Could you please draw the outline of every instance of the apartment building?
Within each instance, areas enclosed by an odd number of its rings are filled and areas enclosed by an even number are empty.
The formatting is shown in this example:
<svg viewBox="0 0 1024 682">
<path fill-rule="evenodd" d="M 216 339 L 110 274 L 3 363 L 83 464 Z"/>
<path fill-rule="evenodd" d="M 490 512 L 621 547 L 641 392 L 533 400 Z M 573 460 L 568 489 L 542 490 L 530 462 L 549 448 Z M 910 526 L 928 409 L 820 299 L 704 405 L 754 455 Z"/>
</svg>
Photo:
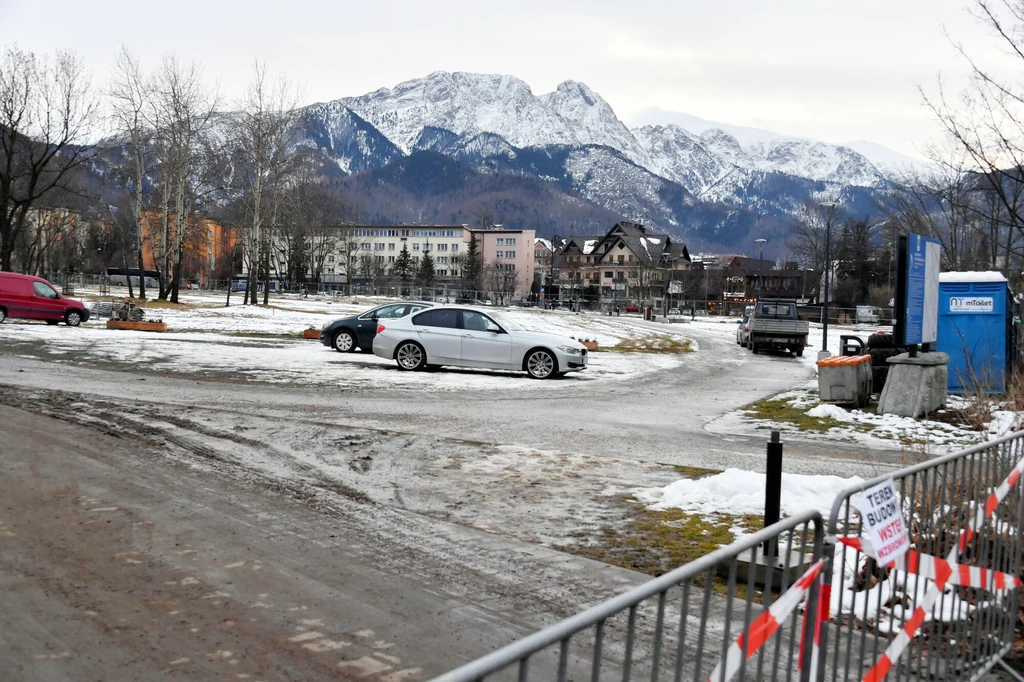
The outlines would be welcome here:
<svg viewBox="0 0 1024 682">
<path fill-rule="evenodd" d="M 356 225 L 334 227 L 308 238 L 311 242 L 304 245 L 305 259 L 305 278 L 331 284 L 387 279 L 404 247 L 408 249 L 414 272 L 424 255 L 429 254 L 433 258 L 435 279 L 439 284 L 460 285 L 461 270 L 458 262 L 465 257 L 472 237 L 476 236 L 482 267 L 480 287 L 485 291 L 500 289 L 515 298 L 527 297 L 533 280 L 533 230 L 513 230 L 498 226 L 487 228 L 470 228 L 464 225 L 425 225 L 405 226 Z M 276 233 L 272 268 L 279 278 L 286 279 L 285 273 L 290 272 L 288 236 Z"/>
</svg>

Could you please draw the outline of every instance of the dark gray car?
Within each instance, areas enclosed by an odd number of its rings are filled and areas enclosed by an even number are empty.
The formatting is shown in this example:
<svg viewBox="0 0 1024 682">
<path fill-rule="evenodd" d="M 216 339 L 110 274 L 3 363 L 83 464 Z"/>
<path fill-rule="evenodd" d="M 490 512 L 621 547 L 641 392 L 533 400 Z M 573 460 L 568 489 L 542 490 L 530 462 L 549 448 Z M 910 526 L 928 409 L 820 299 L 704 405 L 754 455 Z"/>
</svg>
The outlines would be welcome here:
<svg viewBox="0 0 1024 682">
<path fill-rule="evenodd" d="M 399 318 L 435 305 L 429 302 L 414 301 L 408 302 L 390 303 L 373 308 L 358 315 L 335 320 L 324 325 L 320 333 L 320 342 L 340 352 L 353 352 L 358 348 L 364 352 L 372 352 L 373 340 L 376 335 L 378 320 Z"/>
</svg>

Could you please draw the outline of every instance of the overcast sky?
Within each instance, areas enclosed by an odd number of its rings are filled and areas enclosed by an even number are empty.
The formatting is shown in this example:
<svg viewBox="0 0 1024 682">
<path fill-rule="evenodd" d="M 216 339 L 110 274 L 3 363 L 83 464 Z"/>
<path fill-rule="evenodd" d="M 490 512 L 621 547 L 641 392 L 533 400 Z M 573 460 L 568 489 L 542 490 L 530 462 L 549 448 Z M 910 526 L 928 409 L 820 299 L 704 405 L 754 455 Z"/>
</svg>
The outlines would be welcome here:
<svg viewBox="0 0 1024 682">
<path fill-rule="evenodd" d="M 254 58 L 300 82 L 310 103 L 360 94 L 439 70 L 513 74 L 527 81 L 537 95 L 568 79 L 583 81 L 603 96 L 627 124 L 668 122 L 672 112 L 834 142 L 869 140 L 912 155 L 937 131 L 916 89 L 919 84 L 931 92 L 940 73 L 951 86 L 960 87 L 965 69 L 943 29 L 975 53 L 992 53 L 994 41 L 966 11 L 968 0 L 783 0 L 777 3 L 760 0 L 631 0 L 525 0 L 503 3 L 457 0 L 360 2 L 301 0 L 181 0 L 158 4 L 124 0 L 0 0 L 0 43 L 43 52 L 71 48 L 84 57 L 98 84 L 106 78 L 122 40 L 150 69 L 168 52 L 200 63 L 229 99 L 239 94 L 250 76 Z"/>
</svg>

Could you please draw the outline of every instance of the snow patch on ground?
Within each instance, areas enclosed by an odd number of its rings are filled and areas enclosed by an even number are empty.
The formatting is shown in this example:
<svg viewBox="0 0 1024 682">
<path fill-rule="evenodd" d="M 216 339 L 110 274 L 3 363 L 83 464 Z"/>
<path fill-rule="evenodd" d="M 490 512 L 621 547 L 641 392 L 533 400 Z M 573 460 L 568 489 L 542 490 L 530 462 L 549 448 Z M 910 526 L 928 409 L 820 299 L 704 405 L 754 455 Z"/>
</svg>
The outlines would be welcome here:
<svg viewBox="0 0 1024 682">
<path fill-rule="evenodd" d="M 662 488 L 647 489 L 636 493 L 636 497 L 653 510 L 664 510 L 672 508 L 699 514 L 725 513 L 742 515 L 747 514 L 763 514 L 765 507 L 766 474 L 737 469 L 728 469 L 721 473 L 698 479 L 682 479 Z M 783 473 L 782 477 L 781 510 L 783 514 L 791 515 L 810 509 L 817 509 L 823 514 L 828 514 L 839 492 L 864 483 L 861 477 L 815 476 Z"/>
</svg>

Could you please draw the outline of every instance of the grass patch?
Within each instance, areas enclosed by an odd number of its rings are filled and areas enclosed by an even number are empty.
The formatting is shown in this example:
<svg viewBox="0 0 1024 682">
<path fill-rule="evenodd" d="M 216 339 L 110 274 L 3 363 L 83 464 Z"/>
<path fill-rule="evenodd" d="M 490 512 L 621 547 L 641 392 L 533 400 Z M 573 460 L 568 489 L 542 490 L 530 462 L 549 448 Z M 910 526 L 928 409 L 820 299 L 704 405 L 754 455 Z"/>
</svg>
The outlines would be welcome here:
<svg viewBox="0 0 1024 682">
<path fill-rule="evenodd" d="M 624 513 L 622 522 L 606 528 L 588 542 L 557 548 L 561 550 L 584 556 L 609 564 L 655 576 L 663 574 L 733 542 L 735 537 L 730 529 L 736 525 L 751 533 L 763 527 L 761 516 L 719 514 L 705 515 L 687 512 L 677 509 L 651 510 L 631 496 L 623 495 L 617 500 Z"/>
<path fill-rule="evenodd" d="M 789 398 L 775 398 L 769 397 L 750 404 L 742 408 L 747 415 L 754 418 L 780 423 L 792 424 L 802 431 L 827 432 L 830 428 L 848 425 L 829 417 L 811 417 L 806 414 L 807 407 L 793 406 Z"/>
<path fill-rule="evenodd" d="M 681 339 L 672 336 L 659 334 L 654 336 L 636 337 L 631 337 L 621 340 L 617 345 L 609 347 L 605 350 L 629 353 L 668 353 L 681 354 L 694 352 L 692 342 L 688 339 Z"/>
<path fill-rule="evenodd" d="M 674 465 L 673 470 L 684 477 L 691 479 L 698 479 L 717 474 L 722 473 L 722 470 L 682 465 Z"/>
</svg>

